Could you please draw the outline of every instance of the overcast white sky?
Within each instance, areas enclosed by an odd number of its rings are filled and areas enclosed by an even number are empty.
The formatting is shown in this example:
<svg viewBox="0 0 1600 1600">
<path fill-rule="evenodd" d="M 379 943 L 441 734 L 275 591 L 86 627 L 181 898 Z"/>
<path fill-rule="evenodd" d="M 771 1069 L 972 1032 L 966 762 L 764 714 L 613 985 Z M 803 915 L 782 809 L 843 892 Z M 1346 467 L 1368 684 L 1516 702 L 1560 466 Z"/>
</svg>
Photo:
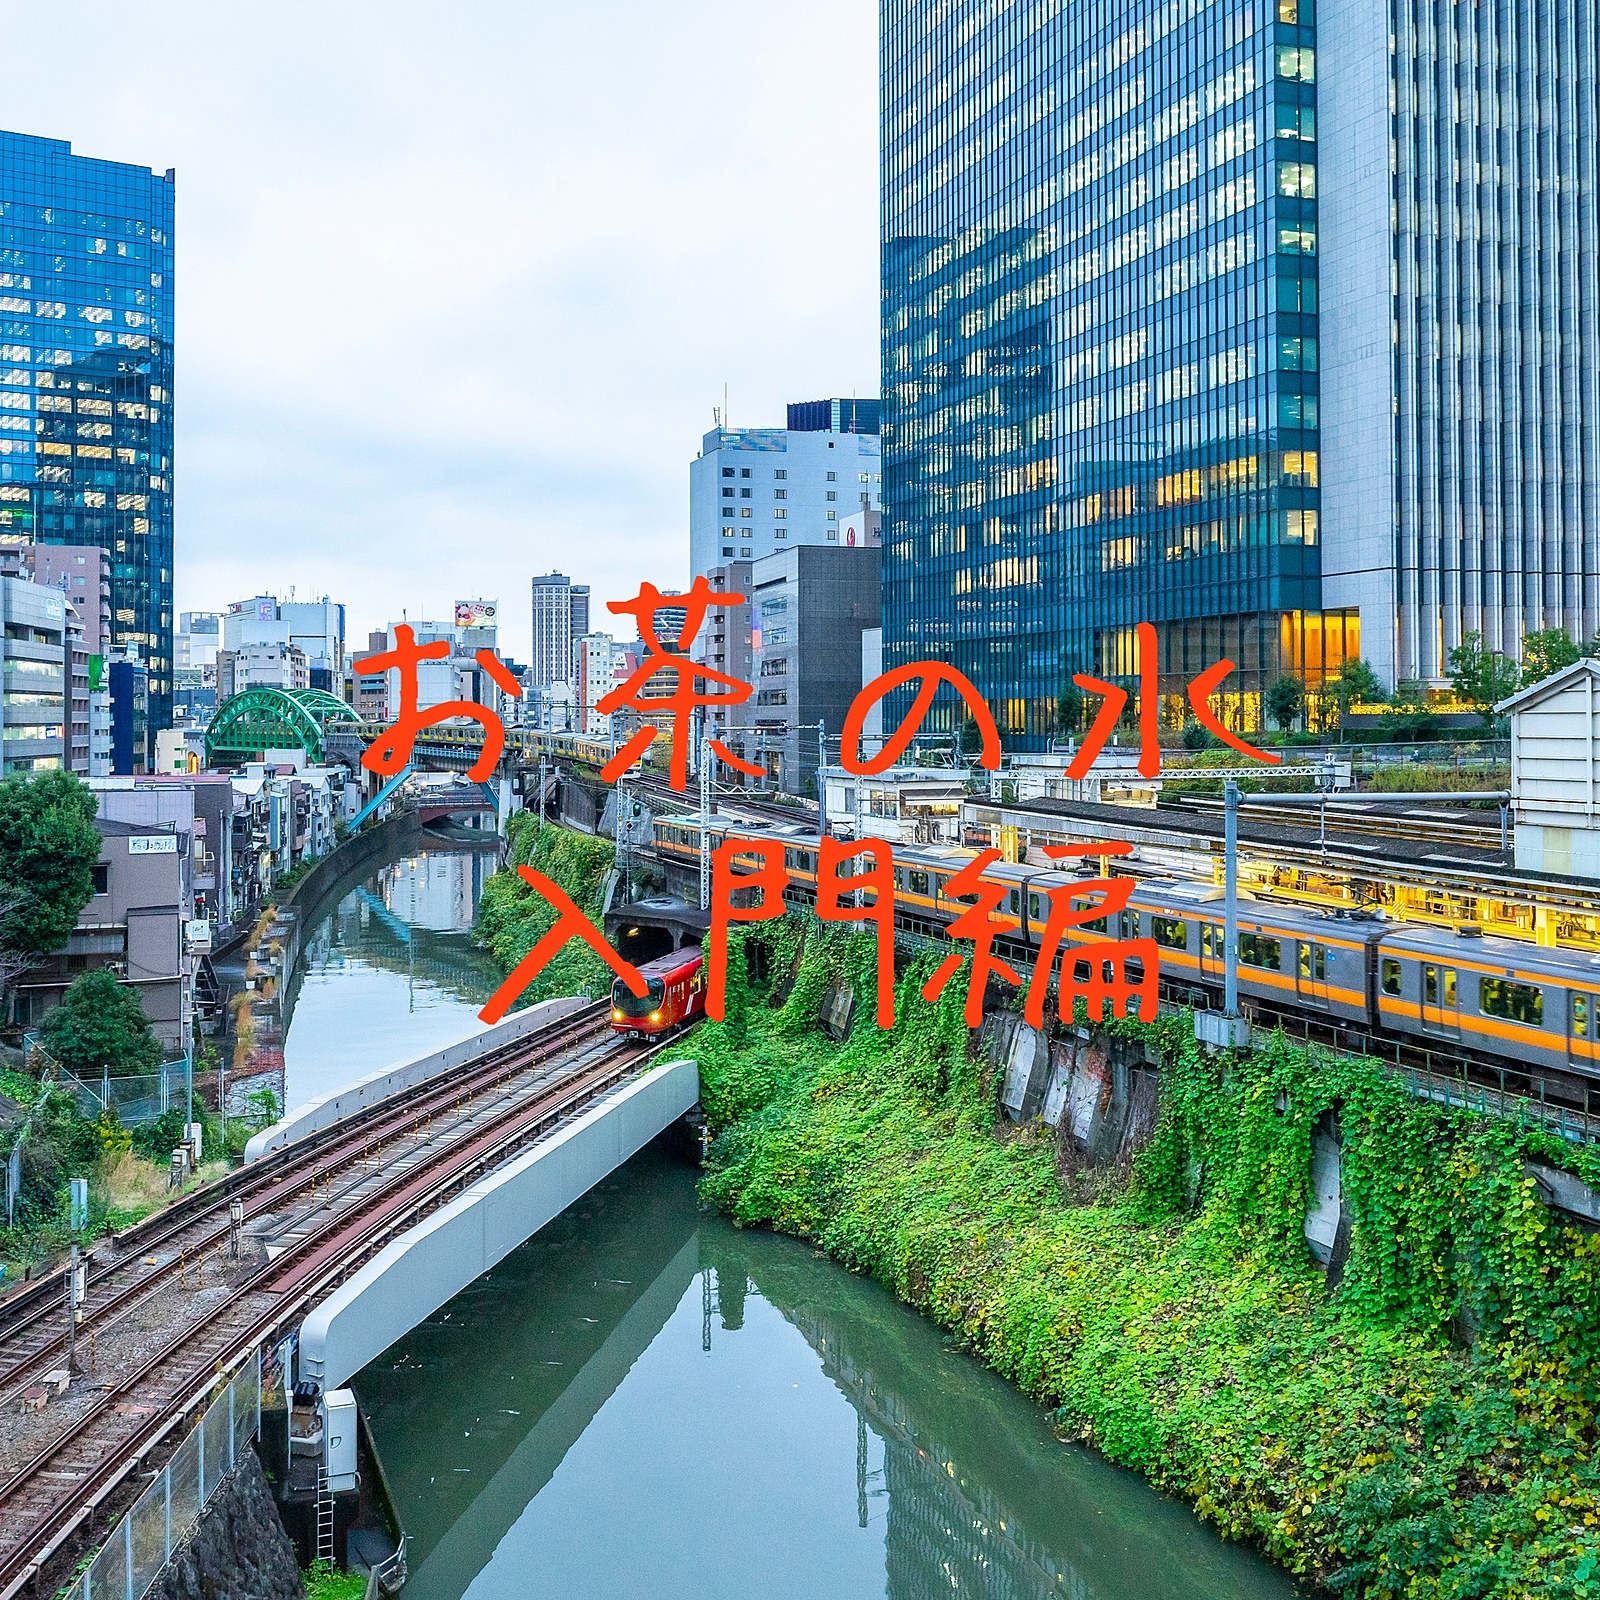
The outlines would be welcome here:
<svg viewBox="0 0 1600 1600">
<path fill-rule="evenodd" d="M 878 392 L 875 6 L 872 0 L 476 0 L 454 5 L 394 0 L 244 7 L 172 0 L 6 6 L 7 83 L 0 126 L 71 141 L 76 152 L 176 170 L 177 605 L 208 610 L 263 590 L 344 599 L 352 642 L 399 615 L 437 617 L 458 597 L 502 601 L 502 652 L 527 659 L 530 575 L 556 567 L 618 599 L 645 578 L 676 587 L 687 575 L 688 466 L 728 383 L 734 425 L 782 425 L 787 401 Z"/>
</svg>

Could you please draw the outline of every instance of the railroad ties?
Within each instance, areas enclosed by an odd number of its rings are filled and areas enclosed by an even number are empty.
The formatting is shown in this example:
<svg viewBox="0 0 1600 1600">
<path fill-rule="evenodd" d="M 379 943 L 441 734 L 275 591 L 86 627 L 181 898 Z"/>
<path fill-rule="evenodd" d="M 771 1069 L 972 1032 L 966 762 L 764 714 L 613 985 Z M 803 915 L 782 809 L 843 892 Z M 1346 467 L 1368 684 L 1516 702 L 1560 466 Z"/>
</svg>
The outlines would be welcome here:
<svg viewBox="0 0 1600 1600">
<path fill-rule="evenodd" d="M 128 1491 L 116 1492 L 136 1470 L 149 1471 L 224 1377 L 256 1348 L 293 1328 L 313 1306 L 387 1242 L 642 1069 L 657 1051 L 627 1046 L 609 1031 L 607 1007 L 597 1004 L 309 1137 L 184 1199 L 94 1254 L 77 1334 L 77 1369 L 59 1395 L 68 1358 L 65 1274 L 54 1274 L 0 1301 L 0 1600 L 19 1593 L 37 1573 L 63 1577 Z M 233 1201 L 244 1208 L 241 1260 L 228 1259 Z"/>
</svg>

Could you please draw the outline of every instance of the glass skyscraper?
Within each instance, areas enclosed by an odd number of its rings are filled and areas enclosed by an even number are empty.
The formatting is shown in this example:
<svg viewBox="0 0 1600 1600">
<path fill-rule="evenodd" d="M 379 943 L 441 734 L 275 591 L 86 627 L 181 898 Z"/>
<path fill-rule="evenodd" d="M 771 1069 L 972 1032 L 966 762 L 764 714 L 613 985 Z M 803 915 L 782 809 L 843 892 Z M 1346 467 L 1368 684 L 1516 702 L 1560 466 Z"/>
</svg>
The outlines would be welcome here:
<svg viewBox="0 0 1600 1600">
<path fill-rule="evenodd" d="M 172 370 L 174 173 L 74 155 L 66 142 L 0 131 L 0 541 L 99 546 L 109 552 L 111 567 L 110 645 L 134 648 L 149 671 L 149 737 L 170 722 L 173 664 Z"/>
<path fill-rule="evenodd" d="M 1112 7 L 1058 0 L 883 0 L 882 53 L 885 667 L 928 656 L 952 660 L 979 686 L 1017 747 L 1038 747 L 1053 732 L 1055 699 L 1075 671 L 1133 683 L 1136 622 L 1158 627 L 1163 721 L 1180 723 L 1187 681 L 1222 655 L 1240 664 L 1224 695 L 1224 718 L 1246 730 L 1261 726 L 1261 690 L 1282 672 L 1301 677 L 1313 697 L 1349 656 L 1366 655 L 1385 679 L 1443 680 L 1449 648 L 1473 627 L 1514 653 L 1523 629 L 1562 623 L 1583 639 L 1595 631 L 1595 390 L 1580 374 L 1583 329 L 1594 321 L 1594 52 L 1577 51 L 1556 96 L 1563 37 L 1594 38 L 1594 0 L 1579 0 L 1586 23 L 1405 0 L 1399 54 L 1378 0 L 1264 0 L 1165 0 Z M 1554 134 L 1540 108 L 1561 101 L 1571 118 Z"/>
</svg>

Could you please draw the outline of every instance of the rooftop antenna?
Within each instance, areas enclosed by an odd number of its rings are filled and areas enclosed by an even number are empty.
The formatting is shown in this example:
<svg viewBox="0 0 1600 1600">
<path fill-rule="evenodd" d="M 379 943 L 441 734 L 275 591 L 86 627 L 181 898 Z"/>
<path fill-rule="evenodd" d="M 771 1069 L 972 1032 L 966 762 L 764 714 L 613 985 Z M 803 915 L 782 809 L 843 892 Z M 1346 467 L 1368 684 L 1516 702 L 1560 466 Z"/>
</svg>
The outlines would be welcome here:
<svg viewBox="0 0 1600 1600">
<path fill-rule="evenodd" d="M 731 425 L 729 420 L 730 416 L 730 412 L 728 400 L 728 385 L 725 380 L 724 391 L 723 418 L 723 426 L 728 427 Z"/>
</svg>

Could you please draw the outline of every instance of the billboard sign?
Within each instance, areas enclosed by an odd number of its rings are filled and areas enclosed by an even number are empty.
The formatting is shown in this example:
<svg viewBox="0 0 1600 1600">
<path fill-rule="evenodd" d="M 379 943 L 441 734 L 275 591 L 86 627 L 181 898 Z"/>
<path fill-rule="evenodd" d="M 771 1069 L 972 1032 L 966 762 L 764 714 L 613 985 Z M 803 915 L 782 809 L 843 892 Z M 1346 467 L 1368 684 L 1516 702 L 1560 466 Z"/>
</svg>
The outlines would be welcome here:
<svg viewBox="0 0 1600 1600">
<path fill-rule="evenodd" d="M 455 624 L 457 628 L 492 628 L 496 626 L 497 602 L 481 600 L 456 601 L 455 610 Z"/>
</svg>

